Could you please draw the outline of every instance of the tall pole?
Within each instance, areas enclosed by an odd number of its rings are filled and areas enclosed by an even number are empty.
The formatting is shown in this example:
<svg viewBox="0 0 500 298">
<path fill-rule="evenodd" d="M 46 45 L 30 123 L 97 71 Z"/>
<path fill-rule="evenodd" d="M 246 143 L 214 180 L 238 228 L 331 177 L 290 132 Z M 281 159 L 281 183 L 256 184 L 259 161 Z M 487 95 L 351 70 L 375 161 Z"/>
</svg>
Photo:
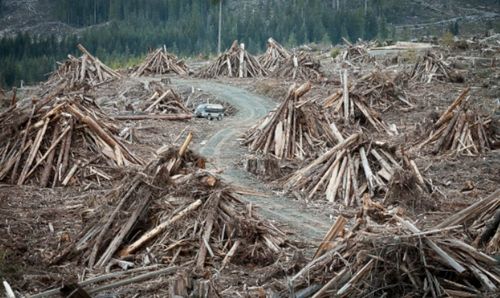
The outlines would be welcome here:
<svg viewBox="0 0 500 298">
<path fill-rule="evenodd" d="M 219 3 L 219 14 L 218 31 L 218 54 L 221 54 L 221 36 L 222 18 L 222 4 L 223 0 L 220 0 Z"/>
</svg>

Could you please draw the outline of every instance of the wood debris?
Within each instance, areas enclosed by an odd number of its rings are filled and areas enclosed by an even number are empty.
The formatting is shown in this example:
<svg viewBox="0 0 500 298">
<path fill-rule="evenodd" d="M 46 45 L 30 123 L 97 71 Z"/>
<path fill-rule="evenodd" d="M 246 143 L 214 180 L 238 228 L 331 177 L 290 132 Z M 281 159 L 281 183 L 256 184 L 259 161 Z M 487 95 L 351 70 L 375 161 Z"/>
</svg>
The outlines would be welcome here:
<svg viewBox="0 0 500 298">
<path fill-rule="evenodd" d="M 313 59 L 311 55 L 303 51 L 296 53 L 291 52 L 278 43 L 273 38 L 269 38 L 267 43 L 268 47 L 265 54 L 264 54 L 259 57 L 259 61 L 264 68 L 268 70 L 271 75 L 275 77 L 296 79 L 299 80 L 315 80 L 317 81 L 323 78 L 323 74 L 319 71 L 320 67 L 320 62 Z"/>
<path fill-rule="evenodd" d="M 428 51 L 426 54 L 420 57 L 410 72 L 410 76 L 411 80 L 426 83 L 430 83 L 434 80 L 445 82 L 464 82 L 464 78 L 447 63 L 443 58 L 432 52 Z"/>
<path fill-rule="evenodd" d="M 92 177 L 96 180 L 110 180 L 109 168 L 126 166 L 141 163 L 117 137 L 119 130 L 110 118 L 105 115 L 94 103 L 91 99 L 82 95 L 73 95 L 59 98 L 50 97 L 37 104 L 23 108 L 15 108 L 9 113 L 5 113 L 0 116 L 0 122 L 4 130 L 1 134 L 0 143 L 0 181 L 18 185 L 31 184 L 36 184 L 43 187 L 52 186 L 64 186 L 72 184 L 82 184 L 83 180 Z"/>
<path fill-rule="evenodd" d="M 343 61 L 347 61 L 351 63 L 369 63 L 374 61 L 375 59 L 371 56 L 369 55 L 368 50 L 368 45 L 363 43 L 361 43 L 353 44 L 344 38 L 342 38 L 347 47 L 343 52 L 342 55 L 342 59 Z"/>
<path fill-rule="evenodd" d="M 145 101 L 144 105 L 143 112 L 147 113 L 172 114 L 180 114 L 182 113 L 189 114 L 192 112 L 185 106 L 181 97 L 172 89 L 167 89 L 169 90 L 163 91 L 159 90 L 154 92 L 154 93 L 150 98 Z"/>
<path fill-rule="evenodd" d="M 392 297 L 420 297 L 424 296 L 437 297 L 447 296 L 456 297 L 473 297 L 496 293 L 500 285 L 500 279 L 497 260 L 481 252 L 450 234 L 451 229 L 422 230 L 395 210 L 388 210 L 371 200 L 368 196 L 364 196 L 362 209 L 355 225 L 346 233 L 340 217 L 323 242 L 314 258 L 296 274 L 288 280 L 288 287 L 297 292 L 310 288 L 312 297 L 334 296 L 339 297 L 385 296 Z"/>
<path fill-rule="evenodd" d="M 71 89 L 80 88 L 83 86 L 88 85 L 94 87 L 121 77 L 121 75 L 101 62 L 99 59 L 93 56 L 79 43 L 78 48 L 83 54 L 80 58 L 76 58 L 71 55 L 68 55 L 68 59 L 63 63 L 58 63 L 59 67 L 50 77 L 46 85 L 53 86 L 57 86 L 64 82 L 66 83 L 67 87 Z"/>
<path fill-rule="evenodd" d="M 342 82 L 343 88 L 327 97 L 323 102 L 323 107 L 330 109 L 334 117 L 341 119 L 347 124 L 357 122 L 361 125 L 370 125 L 378 132 L 384 132 L 390 135 L 393 135 L 398 132 L 390 129 L 388 125 L 382 119 L 380 113 L 374 109 L 369 105 L 376 104 L 372 101 L 376 100 L 378 102 L 382 100 L 377 97 L 377 88 L 372 88 L 360 87 L 358 86 L 365 84 L 356 82 L 349 85 L 347 70 L 344 70 L 342 78 Z M 370 77 L 359 80 L 362 82 Z"/>
<path fill-rule="evenodd" d="M 386 144 L 379 142 L 372 142 L 358 132 L 346 138 L 340 134 L 332 124 L 333 129 L 341 140 L 338 144 L 290 176 L 284 185 L 286 190 L 292 190 L 303 193 L 308 200 L 320 196 L 331 202 L 338 200 L 349 206 L 361 203 L 361 198 L 364 193 L 368 193 L 372 195 L 387 191 L 388 185 L 395 171 L 400 170 L 404 165 L 404 161 L 398 162 L 394 154 Z"/>
<path fill-rule="evenodd" d="M 433 126 L 432 130 L 429 134 L 428 138 L 419 144 L 419 148 L 429 144 L 433 146 L 432 152 L 435 154 L 443 154 L 466 155 L 473 156 L 485 152 L 490 149 L 494 140 L 488 135 L 488 126 L 491 122 L 491 118 L 482 116 L 468 108 L 468 103 L 470 98 L 469 94 L 470 88 L 466 88 L 442 114 Z"/>
<path fill-rule="evenodd" d="M 136 263 L 145 265 L 159 263 L 166 263 L 172 265 L 187 265 L 196 270 L 202 270 L 206 265 L 221 270 L 231 262 L 267 265 L 273 262 L 286 242 L 286 235 L 270 223 L 259 219 L 256 212 L 239 200 L 230 188 L 209 172 L 203 169 L 205 160 L 187 149 L 193 137 L 190 133 L 181 147 L 165 149 L 159 152 L 160 158 L 149 163 L 143 171 L 124 180 L 118 192 L 112 194 L 73 243 L 67 247 L 53 260 L 54 264 L 68 259 L 75 259 L 91 268 L 103 268 L 111 266 L 114 258 L 121 259 L 134 257 Z"/>
<path fill-rule="evenodd" d="M 238 46 L 238 42 L 235 40 L 230 48 L 224 53 L 219 56 L 217 60 L 204 69 L 201 70 L 197 75 L 197 77 L 204 78 L 214 78 L 222 76 L 243 78 L 250 77 L 258 77 L 267 75 L 267 70 L 263 68 L 257 59 L 246 51 L 243 43 Z"/>
<path fill-rule="evenodd" d="M 156 75 L 163 74 L 174 73 L 178 75 L 186 75 L 189 73 L 189 69 L 187 65 L 181 60 L 180 60 L 174 55 L 168 52 L 165 47 L 157 49 L 149 54 L 145 59 L 143 63 L 137 67 L 137 68 L 131 75 L 132 77 L 136 77 L 148 75 Z"/>
<path fill-rule="evenodd" d="M 265 53 L 258 58 L 261 65 L 270 72 L 274 71 L 285 61 L 292 59 L 292 53 L 285 48 L 280 44 L 273 39 L 274 38 L 269 38 L 267 42 L 267 49 Z"/>
<path fill-rule="evenodd" d="M 282 61 L 282 63 L 273 71 L 271 75 L 275 77 L 284 78 L 290 78 L 294 80 L 310 80 L 317 81 L 321 80 L 324 76 L 319 70 L 321 66 L 319 61 L 315 60 L 311 55 L 305 52 L 301 51 L 296 54 L 293 54 L 291 58 Z"/>
<path fill-rule="evenodd" d="M 472 236 L 474 240 L 473 245 L 479 248 L 486 248 L 487 251 L 492 254 L 498 254 L 500 251 L 500 190 L 497 190 L 485 198 L 456 213 L 453 214 L 437 225 L 436 224 L 435 229 L 443 229 L 458 225 L 465 226 L 469 234 L 468 236 Z"/>
<path fill-rule="evenodd" d="M 279 159 L 304 159 L 318 154 L 318 149 L 327 146 L 332 146 L 336 143 L 335 138 L 324 115 L 316 105 L 303 98 L 303 96 L 312 88 L 309 82 L 300 86 L 292 85 L 285 100 L 280 105 L 276 110 L 272 112 L 258 124 L 249 130 L 246 134 L 244 144 L 248 145 L 251 151 L 256 151 L 272 155 Z"/>
</svg>

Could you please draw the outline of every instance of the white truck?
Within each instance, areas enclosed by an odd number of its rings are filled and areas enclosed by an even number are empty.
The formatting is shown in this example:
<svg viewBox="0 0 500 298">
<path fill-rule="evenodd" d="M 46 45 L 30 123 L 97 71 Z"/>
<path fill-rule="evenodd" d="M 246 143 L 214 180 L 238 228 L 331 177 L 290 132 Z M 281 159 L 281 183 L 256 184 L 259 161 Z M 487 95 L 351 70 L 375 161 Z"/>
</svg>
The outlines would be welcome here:
<svg viewBox="0 0 500 298">
<path fill-rule="evenodd" d="M 194 115 L 195 113 L 195 117 L 206 118 L 209 120 L 215 119 L 220 120 L 222 120 L 224 116 L 225 109 L 222 105 L 218 104 L 201 104 L 196 107 Z"/>
</svg>

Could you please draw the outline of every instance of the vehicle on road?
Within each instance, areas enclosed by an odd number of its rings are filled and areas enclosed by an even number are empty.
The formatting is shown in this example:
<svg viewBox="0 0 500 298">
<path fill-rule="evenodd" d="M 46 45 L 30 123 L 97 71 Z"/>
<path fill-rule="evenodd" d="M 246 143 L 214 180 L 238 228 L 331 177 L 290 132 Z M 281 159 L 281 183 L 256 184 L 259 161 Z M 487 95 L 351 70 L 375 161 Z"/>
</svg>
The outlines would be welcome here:
<svg viewBox="0 0 500 298">
<path fill-rule="evenodd" d="M 196 108 L 194 113 L 196 117 L 202 118 L 206 118 L 209 120 L 215 119 L 220 120 L 222 120 L 224 116 L 225 109 L 222 105 L 218 104 L 201 104 L 196 107 Z"/>
</svg>

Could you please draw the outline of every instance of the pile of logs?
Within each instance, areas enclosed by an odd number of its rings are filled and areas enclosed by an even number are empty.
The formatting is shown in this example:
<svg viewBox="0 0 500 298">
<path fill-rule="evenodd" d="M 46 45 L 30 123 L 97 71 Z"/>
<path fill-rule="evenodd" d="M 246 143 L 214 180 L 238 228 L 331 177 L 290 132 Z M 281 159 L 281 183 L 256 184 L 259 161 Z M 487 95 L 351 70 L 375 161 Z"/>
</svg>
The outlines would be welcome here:
<svg viewBox="0 0 500 298">
<path fill-rule="evenodd" d="M 500 286 L 500 279 L 497 260 L 481 252 L 452 234 L 460 234 L 461 225 L 438 227 L 428 230 L 422 230 L 402 215 L 400 209 L 387 210 L 366 196 L 363 199 L 363 207 L 355 225 L 349 231 L 344 230 L 347 220 L 340 215 L 318 248 L 312 260 L 296 274 L 288 280 L 287 286 L 297 293 L 307 293 L 313 297 L 377 297 L 381 296 L 394 297 L 470 297 L 495 295 Z"/>
<path fill-rule="evenodd" d="M 85 85 L 93 86 L 97 86 L 121 77 L 121 75 L 101 62 L 99 59 L 91 55 L 83 46 L 79 44 L 78 48 L 83 54 L 80 58 L 76 58 L 71 55 L 68 55 L 68 59 L 64 63 L 60 63 L 58 68 L 50 77 L 47 84 L 53 86 L 58 86 L 63 83 L 66 83 L 67 87 L 72 89 L 81 87 Z"/>
<path fill-rule="evenodd" d="M 248 145 L 251 151 L 257 151 L 267 154 L 271 154 L 279 159 L 303 159 L 316 156 L 321 150 L 320 149 L 326 146 L 333 146 L 336 142 L 328 122 L 324 115 L 316 105 L 302 98 L 311 88 L 311 84 L 309 82 L 300 86 L 292 85 L 285 100 L 280 105 L 277 110 L 272 112 L 258 124 L 249 130 L 246 134 L 244 144 Z"/>
<path fill-rule="evenodd" d="M 182 99 L 173 89 L 169 89 L 165 91 L 158 90 L 146 101 L 144 105 L 143 112 L 149 113 L 172 114 L 182 114 L 180 113 L 190 114 L 191 113 L 188 108 L 184 104 Z"/>
<path fill-rule="evenodd" d="M 280 44 L 273 39 L 274 38 L 269 38 L 267 42 L 267 49 L 265 53 L 258 58 L 260 63 L 263 67 L 271 72 L 275 71 L 283 62 L 292 59 L 292 53 L 285 48 Z"/>
<path fill-rule="evenodd" d="M 257 59 L 246 51 L 243 43 L 238 46 L 238 42 L 234 41 L 231 47 L 224 53 L 219 56 L 216 61 L 211 64 L 206 68 L 200 71 L 197 75 L 197 77 L 204 78 L 214 78 L 222 76 L 243 78 L 250 77 L 258 77 L 267 75 L 267 70 L 263 68 Z"/>
<path fill-rule="evenodd" d="M 308 199 L 312 199 L 317 196 L 326 198 L 329 202 L 342 201 L 347 207 L 356 204 L 360 205 L 362 194 L 367 193 L 373 195 L 387 191 L 389 182 L 395 172 L 403 167 L 404 162 L 398 162 L 396 156 L 385 143 L 369 140 L 358 132 L 346 138 L 337 130 L 333 123 L 332 128 L 339 143 L 335 146 L 290 176 L 284 185 L 286 190 L 293 190 L 304 195 Z M 419 179 L 421 185 L 426 186 L 415 164 L 411 168 Z"/>
<path fill-rule="evenodd" d="M 412 108 L 415 106 L 410 101 L 403 88 L 404 83 L 402 74 L 398 72 L 381 71 L 377 69 L 358 79 L 354 82 L 351 88 L 351 93 L 357 93 L 360 97 L 364 97 L 369 106 L 375 108 L 378 110 L 385 111 L 396 105 L 402 105 L 406 108 Z"/>
<path fill-rule="evenodd" d="M 447 64 L 443 58 L 432 52 L 428 51 L 424 56 L 420 57 L 412 69 L 410 74 L 410 78 L 415 81 L 426 83 L 430 83 L 434 80 L 445 82 L 463 82 L 464 78 Z"/>
<path fill-rule="evenodd" d="M 78 237 L 53 260 L 55 264 L 70 259 L 76 259 L 90 268 L 104 268 L 112 266 L 118 261 L 134 260 L 137 266 L 152 264 L 165 264 L 176 265 L 202 272 L 206 265 L 221 271 L 232 262 L 236 261 L 241 264 L 268 265 L 275 261 L 286 241 L 286 235 L 269 222 L 260 219 L 251 206 L 247 206 L 237 198 L 233 191 L 215 176 L 203 169 L 206 160 L 187 149 L 193 137 L 190 133 L 180 148 L 169 148 L 158 153 L 160 158 L 149 163 L 143 171 L 124 180 L 119 190 L 106 199 L 104 204 L 99 208 Z"/>
<path fill-rule="evenodd" d="M 485 198 L 454 214 L 447 218 L 435 227 L 440 229 L 449 228 L 458 225 L 467 227 L 468 237 L 472 237 L 474 247 L 485 248 L 488 253 L 497 254 L 500 252 L 500 190 L 497 190 Z"/>
<path fill-rule="evenodd" d="M 295 54 L 289 59 L 285 60 L 273 71 L 272 75 L 276 77 L 285 78 L 290 78 L 294 80 L 313 80 L 318 81 L 323 78 L 323 74 L 319 71 L 320 67 L 320 62 L 312 58 L 310 54 L 301 51 L 297 54 Z"/>
<path fill-rule="evenodd" d="M 296 79 L 301 80 L 320 80 L 324 75 L 319 71 L 320 65 L 319 61 L 314 60 L 308 53 L 302 51 L 297 54 L 293 54 L 273 39 L 269 38 L 267 43 L 268 47 L 265 54 L 264 54 L 259 57 L 259 63 L 275 77 Z"/>
<path fill-rule="evenodd" d="M 470 88 L 466 88 L 455 100 L 439 118 L 433 126 L 431 131 L 427 139 L 420 143 L 419 147 L 429 144 L 434 145 L 432 150 L 434 154 L 443 153 L 448 153 L 456 155 L 460 154 L 473 156 L 484 152 L 490 149 L 492 141 L 487 134 L 487 127 L 492 120 L 481 116 L 477 113 L 468 109 L 469 94 Z"/>
<path fill-rule="evenodd" d="M 173 73 L 180 75 L 186 75 L 190 72 L 188 68 L 184 61 L 180 60 L 174 55 L 166 51 L 165 47 L 156 50 L 148 55 L 142 64 L 132 73 L 131 77 L 137 77 L 147 75 L 155 75 Z"/>
<path fill-rule="evenodd" d="M 344 43 L 348 46 L 347 47 L 342 54 L 342 60 L 344 61 L 348 61 L 352 63 L 356 62 L 357 63 L 367 63 L 371 62 L 375 59 L 369 55 L 368 50 L 366 45 L 361 43 L 355 44 L 353 44 L 344 38 L 343 39 Z"/>
<path fill-rule="evenodd" d="M 379 113 L 371 107 L 371 104 L 377 104 L 373 101 L 379 102 L 383 100 L 377 97 L 377 88 L 361 87 L 359 86 L 366 86 L 365 80 L 370 78 L 368 76 L 363 78 L 353 84 L 349 84 L 347 71 L 345 70 L 343 74 L 342 81 L 343 88 L 327 97 L 323 102 L 323 106 L 329 109 L 333 113 L 334 117 L 343 119 L 345 123 L 359 122 L 359 124 L 363 125 L 367 124 L 372 126 L 377 132 L 385 132 L 390 135 L 395 134 L 382 119 Z"/>
<path fill-rule="evenodd" d="M 82 184 L 84 180 L 92 177 L 96 180 L 111 180 L 111 176 L 107 172 L 112 168 L 141 163 L 116 136 L 119 132 L 113 121 L 109 118 L 94 104 L 92 99 L 79 95 L 73 95 L 60 98 L 48 97 L 37 104 L 23 108 L 15 108 L 6 113 L 0 115 L 0 123 L 3 128 L 0 138 L 0 181 L 18 185 L 35 184 L 43 187 L 78 184 Z"/>
</svg>

